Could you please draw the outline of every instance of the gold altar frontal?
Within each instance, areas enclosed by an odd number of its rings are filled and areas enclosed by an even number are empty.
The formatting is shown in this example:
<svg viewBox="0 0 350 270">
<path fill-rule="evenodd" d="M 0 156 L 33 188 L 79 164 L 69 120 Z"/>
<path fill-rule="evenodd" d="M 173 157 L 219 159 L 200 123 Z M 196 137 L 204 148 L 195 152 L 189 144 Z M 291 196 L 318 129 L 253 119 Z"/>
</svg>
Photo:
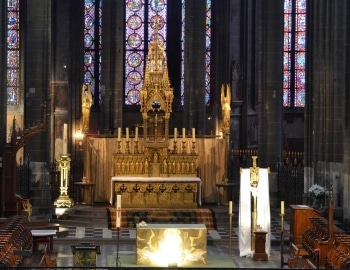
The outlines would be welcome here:
<svg viewBox="0 0 350 270">
<path fill-rule="evenodd" d="M 200 178 L 194 177 L 112 177 L 111 182 L 112 196 L 110 201 L 112 205 L 115 201 L 116 195 L 120 194 L 122 201 L 122 207 L 129 208 L 191 208 L 201 206 L 201 182 Z"/>
<path fill-rule="evenodd" d="M 207 262 L 207 231 L 204 224 L 146 224 L 141 223 L 137 226 L 136 249 L 136 265 L 144 265 L 166 267 L 178 267 L 196 265 L 205 265 Z"/>
</svg>

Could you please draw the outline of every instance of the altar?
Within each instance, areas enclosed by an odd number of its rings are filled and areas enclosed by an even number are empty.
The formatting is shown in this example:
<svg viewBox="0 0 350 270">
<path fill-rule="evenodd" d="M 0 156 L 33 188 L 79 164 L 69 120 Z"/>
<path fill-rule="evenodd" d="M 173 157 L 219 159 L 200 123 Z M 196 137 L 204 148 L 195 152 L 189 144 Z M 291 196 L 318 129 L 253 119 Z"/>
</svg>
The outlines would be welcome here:
<svg viewBox="0 0 350 270">
<path fill-rule="evenodd" d="M 140 93 L 140 103 L 141 123 L 132 126 L 118 127 L 115 134 L 103 137 L 97 136 L 88 138 L 84 144 L 84 164 L 86 164 L 86 177 L 96 183 L 94 201 L 109 201 L 113 205 L 115 196 L 119 193 L 122 197 L 122 207 L 143 208 L 194 208 L 200 206 L 202 200 L 208 203 L 216 201 L 216 183 L 222 182 L 227 164 L 226 155 L 226 141 L 214 135 L 204 135 L 196 133 L 196 128 L 184 126 L 178 129 L 175 125 L 170 132 L 173 97 L 173 89 L 170 83 L 166 56 L 163 46 L 156 37 L 149 45 L 149 51 L 145 63 L 145 76 Z"/>
<path fill-rule="evenodd" d="M 122 176 L 118 177 L 116 176 L 111 178 L 111 195 L 110 202 L 113 206 L 117 194 L 121 195 L 122 207 L 131 208 L 191 208 L 201 206 L 201 186 L 202 182 L 200 178 L 196 177 L 132 177 Z"/>
</svg>

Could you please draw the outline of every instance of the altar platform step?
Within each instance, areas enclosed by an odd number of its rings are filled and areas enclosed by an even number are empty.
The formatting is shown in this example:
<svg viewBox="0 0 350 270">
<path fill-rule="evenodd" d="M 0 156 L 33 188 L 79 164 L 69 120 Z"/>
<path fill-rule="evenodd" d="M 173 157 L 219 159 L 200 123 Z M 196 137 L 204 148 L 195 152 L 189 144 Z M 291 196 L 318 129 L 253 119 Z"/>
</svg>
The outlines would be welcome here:
<svg viewBox="0 0 350 270">
<path fill-rule="evenodd" d="M 80 205 L 74 206 L 66 211 L 64 215 L 58 217 L 57 223 L 65 226 L 88 227 L 93 227 L 108 228 L 108 220 L 106 210 L 106 208 L 99 206 L 95 207 Z"/>
<path fill-rule="evenodd" d="M 126 208 L 122 209 L 122 227 L 131 229 L 136 227 L 136 224 L 142 221 L 150 223 L 202 223 L 206 225 L 208 229 L 216 229 L 216 225 L 219 221 L 221 227 L 228 225 L 228 216 L 220 214 L 220 210 L 217 215 L 212 209 L 204 207 L 206 208 L 182 209 L 163 209 L 159 208 L 155 209 L 142 209 Z M 65 215 L 58 217 L 57 222 L 64 226 L 87 227 L 114 228 L 116 219 L 115 214 L 115 208 L 108 205 L 99 204 L 101 205 L 87 206 L 75 206 L 67 210 Z"/>
<path fill-rule="evenodd" d="M 168 224 L 205 224 L 208 229 L 215 229 L 216 227 L 214 213 L 211 209 L 207 208 L 179 209 L 172 209 L 154 208 L 150 209 L 140 208 L 124 208 L 121 212 L 121 228 L 136 228 L 136 225 L 141 222 L 149 223 Z M 108 223 L 108 228 L 116 228 L 116 209 L 113 207 L 107 207 Z"/>
</svg>

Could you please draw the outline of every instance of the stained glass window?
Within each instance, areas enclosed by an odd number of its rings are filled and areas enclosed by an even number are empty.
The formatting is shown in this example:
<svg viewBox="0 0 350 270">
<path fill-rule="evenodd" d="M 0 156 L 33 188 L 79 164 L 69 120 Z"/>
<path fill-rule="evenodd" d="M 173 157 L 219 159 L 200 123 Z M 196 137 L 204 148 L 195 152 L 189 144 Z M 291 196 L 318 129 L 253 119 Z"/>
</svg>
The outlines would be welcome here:
<svg viewBox="0 0 350 270">
<path fill-rule="evenodd" d="M 100 91 L 101 71 L 101 37 L 102 31 L 102 0 L 85 0 L 84 19 L 84 84 L 91 85 L 91 90 L 94 95 L 98 95 L 100 101 L 101 97 Z"/>
<path fill-rule="evenodd" d="M 210 73 L 211 67 L 211 0 L 207 0 L 206 7 L 206 77 L 205 75 L 206 86 L 205 101 L 207 106 L 210 105 L 210 101 L 211 81 L 211 71 Z"/>
<path fill-rule="evenodd" d="M 159 33 L 158 37 L 166 50 L 167 14 L 167 0 L 126 0 L 126 20 L 125 43 L 125 105 L 136 105 L 140 103 L 139 93 L 142 85 L 144 65 L 143 61 L 147 52 L 147 43 L 152 40 L 155 26 L 159 28 Z M 206 41 L 206 96 L 205 98 L 206 104 L 209 104 L 210 98 L 210 50 L 211 28 L 211 0 L 207 0 Z M 184 105 L 184 59 L 185 19 L 185 0 L 182 0 L 182 8 L 181 12 L 182 16 L 181 35 L 181 104 Z"/>
<path fill-rule="evenodd" d="M 8 20 L 7 29 L 8 27 L 7 36 L 7 105 L 18 105 L 19 101 L 20 72 L 19 65 L 20 61 L 19 56 L 19 46 L 20 48 L 19 39 L 19 0 L 7 0 L 8 6 L 7 5 L 8 16 Z"/>
<path fill-rule="evenodd" d="M 144 65 L 144 60 L 147 53 L 147 44 L 157 37 L 166 51 L 166 38 L 167 6 L 165 0 L 150 0 L 146 1 L 138 0 L 126 0 L 126 11 L 125 44 L 125 105 L 138 105 L 140 102 L 140 95 L 139 95 L 142 85 Z M 158 32 L 157 36 L 154 32 Z"/>
<path fill-rule="evenodd" d="M 284 73 L 283 86 L 283 105 L 286 107 L 305 107 L 305 66 L 306 44 L 306 0 L 284 0 L 284 50 L 283 69 Z"/>
</svg>

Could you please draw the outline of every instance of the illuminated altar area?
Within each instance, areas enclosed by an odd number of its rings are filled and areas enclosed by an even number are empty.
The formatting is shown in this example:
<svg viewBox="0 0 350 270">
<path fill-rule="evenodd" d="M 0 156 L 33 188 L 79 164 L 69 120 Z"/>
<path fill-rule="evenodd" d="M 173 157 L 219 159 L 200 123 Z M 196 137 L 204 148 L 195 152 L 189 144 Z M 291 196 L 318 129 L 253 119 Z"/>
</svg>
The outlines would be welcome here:
<svg viewBox="0 0 350 270">
<path fill-rule="evenodd" d="M 207 262 L 207 230 L 204 224 L 148 224 L 143 227 L 141 223 L 137 228 L 136 237 L 136 265 L 148 265 L 164 267 L 173 267 L 197 265 L 205 265 Z"/>
</svg>

